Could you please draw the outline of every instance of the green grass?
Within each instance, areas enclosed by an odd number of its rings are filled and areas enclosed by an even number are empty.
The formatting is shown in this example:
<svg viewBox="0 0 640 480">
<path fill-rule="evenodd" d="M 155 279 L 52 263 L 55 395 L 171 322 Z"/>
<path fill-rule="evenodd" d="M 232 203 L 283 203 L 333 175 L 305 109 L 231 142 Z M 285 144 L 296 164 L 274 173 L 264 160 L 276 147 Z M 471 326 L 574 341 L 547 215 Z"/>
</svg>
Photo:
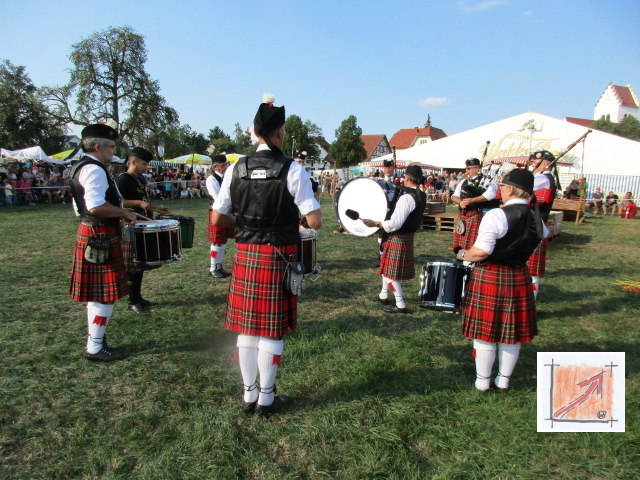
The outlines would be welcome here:
<svg viewBox="0 0 640 480">
<path fill-rule="evenodd" d="M 227 281 L 208 278 L 208 245 L 205 234 L 207 200 L 176 200 L 164 202 L 177 214 L 196 217 L 196 238 L 181 264 L 165 266 L 145 274 L 144 297 L 162 303 L 147 317 L 126 311 L 126 300 L 117 302 L 109 330 L 109 344 L 125 346 L 130 356 L 113 364 L 93 364 L 83 359 L 86 323 L 84 305 L 71 301 L 67 294 L 76 221 L 68 205 L 0 209 L 0 256 L 2 268 L 0 314 L 0 479 L 328 479 L 636 479 L 640 468 L 638 397 L 640 390 L 638 328 L 640 297 L 613 286 L 615 280 L 640 278 L 640 222 L 598 217 L 578 226 L 567 222 L 559 239 L 552 241 L 538 305 L 540 336 L 524 347 L 512 381 L 513 390 L 505 394 L 482 394 L 471 388 L 475 377 L 470 341 L 460 335 L 460 317 L 417 307 L 418 278 L 402 284 L 412 316 L 389 316 L 368 299 L 379 291 L 381 281 L 373 268 L 377 241 L 330 233 L 338 226 L 329 198 L 323 199 L 324 227 L 319 231 L 318 256 L 323 269 L 320 281 L 308 283 L 299 307 L 299 331 L 286 337 L 278 390 L 296 398 L 289 412 L 267 420 L 240 414 L 241 376 L 233 358 L 236 336 L 223 329 Z M 626 433 L 536 433 L 536 355 L 540 351 L 626 351 Z M 417 270 L 427 261 L 450 260 L 451 233 L 424 230 L 416 236 Z M 224 264 L 228 270 L 235 247 L 230 242 Z"/>
</svg>

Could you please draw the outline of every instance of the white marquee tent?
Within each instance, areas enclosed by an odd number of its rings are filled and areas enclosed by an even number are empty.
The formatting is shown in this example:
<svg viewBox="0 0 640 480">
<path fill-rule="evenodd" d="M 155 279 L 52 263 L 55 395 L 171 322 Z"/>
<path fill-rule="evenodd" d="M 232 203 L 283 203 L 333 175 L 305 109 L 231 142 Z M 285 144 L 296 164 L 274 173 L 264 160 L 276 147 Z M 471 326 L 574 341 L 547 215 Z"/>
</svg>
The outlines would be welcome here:
<svg viewBox="0 0 640 480">
<path fill-rule="evenodd" d="M 470 157 L 482 158 L 488 140 L 490 143 L 485 160 L 489 160 L 506 157 L 528 156 L 530 151 L 548 150 L 557 155 L 587 132 L 588 128 L 562 120 L 534 112 L 527 112 L 522 114 L 408 149 L 396 151 L 396 160 L 400 162 L 427 165 L 442 169 L 460 169 L 464 167 L 464 160 Z M 589 135 L 562 158 L 562 163 L 568 165 L 559 167 L 560 173 L 586 176 L 590 185 L 600 185 L 604 189 L 619 192 L 640 190 L 640 142 L 599 131 L 594 129 Z M 391 158 L 391 154 L 383 157 L 376 158 L 376 162 Z"/>
<path fill-rule="evenodd" d="M 42 148 L 38 146 L 31 147 L 19 150 L 14 150 L 0 149 L 0 155 L 1 157 L 24 163 L 25 162 L 46 162 L 54 164 L 60 164 L 64 162 L 54 159 L 46 155 Z"/>
</svg>

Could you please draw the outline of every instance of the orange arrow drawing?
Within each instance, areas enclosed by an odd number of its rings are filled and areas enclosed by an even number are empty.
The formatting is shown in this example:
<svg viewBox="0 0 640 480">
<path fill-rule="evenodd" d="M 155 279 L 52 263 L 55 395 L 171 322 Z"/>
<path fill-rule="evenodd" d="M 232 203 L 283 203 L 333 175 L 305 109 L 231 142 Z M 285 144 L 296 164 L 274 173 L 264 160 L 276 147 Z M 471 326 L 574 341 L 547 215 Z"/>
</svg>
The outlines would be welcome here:
<svg viewBox="0 0 640 480">
<path fill-rule="evenodd" d="M 581 404 L 595 391 L 600 394 L 602 393 L 603 375 L 604 371 L 592 377 L 577 384 L 580 387 L 584 387 L 590 385 L 586 392 L 555 413 L 553 418 L 561 418 L 571 410 Z"/>
</svg>

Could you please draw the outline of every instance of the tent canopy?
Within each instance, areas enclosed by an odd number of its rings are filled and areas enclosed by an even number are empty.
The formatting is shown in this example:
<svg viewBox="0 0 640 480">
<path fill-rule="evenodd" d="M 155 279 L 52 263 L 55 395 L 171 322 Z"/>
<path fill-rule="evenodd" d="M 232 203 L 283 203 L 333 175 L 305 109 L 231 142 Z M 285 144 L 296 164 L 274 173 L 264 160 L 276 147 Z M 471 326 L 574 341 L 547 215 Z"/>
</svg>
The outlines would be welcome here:
<svg viewBox="0 0 640 480">
<path fill-rule="evenodd" d="M 46 155 L 42 148 L 38 146 L 17 150 L 12 150 L 0 149 L 0 155 L 4 158 L 6 158 L 23 163 L 28 162 L 46 162 L 54 164 L 61 164 L 63 161 L 54 159 Z"/>
<path fill-rule="evenodd" d="M 211 165 L 212 161 L 211 158 L 205 155 L 196 154 L 190 154 L 177 157 L 173 159 L 167 160 L 167 162 L 178 164 L 187 164 L 185 165 L 196 164 L 200 165 L 202 164 L 207 165 Z"/>
</svg>

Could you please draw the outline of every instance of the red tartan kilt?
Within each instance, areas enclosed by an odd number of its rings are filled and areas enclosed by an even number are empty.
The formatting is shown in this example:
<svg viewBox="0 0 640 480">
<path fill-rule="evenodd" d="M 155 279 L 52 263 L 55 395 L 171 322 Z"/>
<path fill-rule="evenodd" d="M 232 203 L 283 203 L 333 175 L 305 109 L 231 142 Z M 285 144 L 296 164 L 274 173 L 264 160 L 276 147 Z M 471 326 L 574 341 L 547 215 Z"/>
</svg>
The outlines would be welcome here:
<svg viewBox="0 0 640 480">
<path fill-rule="evenodd" d="M 225 323 L 227 329 L 248 335 L 278 337 L 296 329 L 297 325 L 297 297 L 285 294 L 283 287 L 283 281 L 286 263 L 276 251 L 276 247 L 288 259 L 290 255 L 297 259 L 298 245 L 278 246 L 247 244 L 238 244 L 233 261 L 227 301 L 227 307 Z"/>
<path fill-rule="evenodd" d="M 407 280 L 415 277 L 414 258 L 414 234 L 400 234 L 396 235 L 392 233 L 384 244 L 383 252 L 380 263 L 379 274 L 393 280 Z"/>
<path fill-rule="evenodd" d="M 527 265 L 530 274 L 537 276 L 544 275 L 545 272 L 546 256 L 548 241 L 547 237 L 541 241 L 532 254 L 529 258 Z"/>
<path fill-rule="evenodd" d="M 498 342 L 512 344 L 519 342 L 530 342 L 537 333 L 536 309 L 531 278 L 526 267 L 513 269 L 505 266 L 490 263 L 483 265 L 478 265 L 473 269 L 462 300 L 461 312 L 463 316 L 463 323 L 462 334 L 468 338 L 477 339 L 489 342 Z"/>
<path fill-rule="evenodd" d="M 87 302 L 112 303 L 128 294 L 128 287 L 120 236 L 117 227 L 106 226 L 92 227 L 81 223 L 78 228 L 74 250 L 74 257 L 69 294 L 76 302 Z M 84 257 L 85 249 L 89 236 L 100 234 L 116 237 L 109 252 L 109 258 L 105 263 L 99 264 L 89 263 Z"/>
<path fill-rule="evenodd" d="M 229 228 L 216 226 L 212 224 L 212 212 L 213 211 L 209 210 L 209 218 L 207 232 L 207 237 L 209 242 L 213 243 L 226 244 L 228 239 L 233 239 L 236 237 L 236 233 L 235 228 Z"/>
<path fill-rule="evenodd" d="M 464 210 L 459 212 L 459 218 L 462 218 L 465 224 L 465 233 L 461 235 L 455 232 L 454 233 L 453 248 L 460 247 L 467 250 L 471 248 L 477 239 L 479 228 L 483 215 L 481 210 L 467 211 Z"/>
</svg>

